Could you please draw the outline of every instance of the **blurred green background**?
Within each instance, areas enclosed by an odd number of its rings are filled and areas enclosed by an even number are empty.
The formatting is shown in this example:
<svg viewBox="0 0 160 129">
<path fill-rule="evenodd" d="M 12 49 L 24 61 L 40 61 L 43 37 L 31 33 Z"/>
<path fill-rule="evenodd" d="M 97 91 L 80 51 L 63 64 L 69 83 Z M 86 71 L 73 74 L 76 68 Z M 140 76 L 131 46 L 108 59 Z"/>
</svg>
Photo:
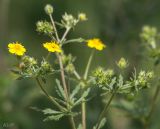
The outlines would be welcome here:
<svg viewBox="0 0 160 129">
<path fill-rule="evenodd" d="M 141 54 L 139 34 L 143 25 L 151 25 L 159 28 L 160 24 L 160 0 L 0 0 L 0 129 L 8 128 L 13 129 L 70 129 L 66 118 L 65 118 L 58 122 L 51 121 L 49 122 L 41 122 L 45 118 L 41 113 L 33 111 L 30 107 L 35 106 L 40 108 L 44 108 L 49 106 L 52 107 L 45 97 L 41 93 L 35 82 L 29 79 L 21 81 L 15 81 L 15 76 L 8 71 L 15 63 L 16 59 L 8 53 L 7 47 L 7 43 L 17 41 L 22 42 L 27 49 L 28 54 L 40 59 L 42 56 L 46 55 L 46 51 L 42 47 L 42 43 L 50 39 L 37 33 L 35 24 L 39 20 L 49 19 L 44 12 L 44 6 L 49 3 L 53 5 L 55 10 L 54 13 L 54 19 L 59 20 L 61 19 L 61 15 L 65 12 L 73 14 L 75 17 L 80 12 L 86 12 L 88 19 L 88 21 L 79 24 L 69 35 L 71 38 L 82 37 L 86 39 L 94 37 L 99 37 L 108 47 L 102 52 L 97 52 L 94 61 L 92 68 L 96 66 L 101 66 L 114 68 L 116 60 L 123 56 L 129 60 L 130 66 L 129 70 L 133 70 L 133 67 L 139 68 L 149 69 L 149 62 L 146 62 Z M 116 109 L 112 109 L 106 129 L 141 129 L 139 123 L 124 116 L 122 111 L 119 115 L 119 111 L 115 113 Z M 65 47 L 65 53 L 71 53 L 78 58 L 74 64 L 78 67 L 78 71 L 82 74 L 91 50 L 83 44 L 73 44 Z M 101 109 L 102 105 L 97 97 L 90 105 L 87 110 L 88 116 L 87 120 L 88 122 L 88 127 L 92 127 L 96 120 L 100 109 Z M 159 129 L 160 125 L 158 122 L 160 118 L 160 112 L 156 111 L 156 117 L 153 121 L 153 129 Z M 54 90 L 53 86 L 47 87 L 54 95 Z M 160 108 L 160 104 L 158 108 Z"/>
</svg>

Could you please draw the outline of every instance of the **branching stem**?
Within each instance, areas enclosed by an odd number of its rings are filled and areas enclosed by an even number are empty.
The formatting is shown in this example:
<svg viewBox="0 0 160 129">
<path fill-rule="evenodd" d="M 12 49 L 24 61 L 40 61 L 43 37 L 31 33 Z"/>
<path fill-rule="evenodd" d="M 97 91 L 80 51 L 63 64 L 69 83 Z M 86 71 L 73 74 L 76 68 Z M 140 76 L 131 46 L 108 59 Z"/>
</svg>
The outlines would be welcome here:
<svg viewBox="0 0 160 129">
<path fill-rule="evenodd" d="M 61 106 L 54 98 L 55 97 L 50 96 L 46 90 L 44 88 L 39 79 L 40 78 L 36 78 L 37 83 L 40 88 L 48 99 L 56 106 L 62 111 L 67 110 Z"/>
<path fill-rule="evenodd" d="M 59 61 L 59 63 L 61 74 L 62 84 L 64 89 L 65 95 L 66 103 L 69 103 L 67 105 L 67 109 L 70 110 L 71 110 L 69 104 L 70 99 L 69 101 L 69 95 L 67 87 L 67 82 L 66 84 L 64 69 L 62 61 L 62 55 L 61 54 L 57 54 L 57 57 Z M 63 35 L 61 41 L 60 39 L 56 28 L 55 23 L 51 14 L 49 16 L 51 20 L 55 33 L 57 42 L 60 44 L 62 44 L 63 41 L 67 35 L 70 30 L 70 28 L 66 29 L 65 33 Z M 72 127 L 72 129 L 76 129 L 76 128 L 73 116 L 71 116 L 69 117 Z"/>
<path fill-rule="evenodd" d="M 85 99 L 84 99 L 81 105 L 82 115 L 82 129 L 86 129 L 86 104 Z M 87 64 L 84 75 L 84 80 L 87 80 L 89 70 L 94 54 L 94 50 L 92 50 L 92 51 Z"/>
</svg>

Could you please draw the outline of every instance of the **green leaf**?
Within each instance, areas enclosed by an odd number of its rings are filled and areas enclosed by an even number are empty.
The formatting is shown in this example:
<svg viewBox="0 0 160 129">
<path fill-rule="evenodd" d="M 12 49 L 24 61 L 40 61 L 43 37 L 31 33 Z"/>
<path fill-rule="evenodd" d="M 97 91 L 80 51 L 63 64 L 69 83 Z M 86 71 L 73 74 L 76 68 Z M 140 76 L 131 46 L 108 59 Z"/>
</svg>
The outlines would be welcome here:
<svg viewBox="0 0 160 129">
<path fill-rule="evenodd" d="M 106 90 L 110 92 L 111 91 L 113 91 L 114 86 L 116 83 L 116 79 L 118 78 L 115 77 L 111 80 L 110 85 L 109 83 L 106 87 L 102 87 L 103 90 Z"/>
<path fill-rule="evenodd" d="M 121 75 L 119 75 L 119 77 L 117 85 L 118 87 L 122 87 L 123 85 L 123 76 Z"/>
<path fill-rule="evenodd" d="M 82 124 L 79 124 L 77 129 L 82 129 Z"/>
<path fill-rule="evenodd" d="M 36 107 L 31 107 L 29 108 L 38 112 L 41 112 L 42 110 Z"/>
<path fill-rule="evenodd" d="M 16 69 L 11 69 L 10 71 L 15 74 L 20 74 L 20 71 Z"/>
<path fill-rule="evenodd" d="M 104 126 L 106 122 L 106 118 L 103 118 L 100 123 L 98 129 L 102 129 Z M 98 128 L 97 127 L 97 125 L 92 128 L 94 129 Z"/>
<path fill-rule="evenodd" d="M 75 106 L 79 104 L 83 101 L 83 99 L 87 97 L 90 91 L 90 88 L 87 89 L 87 90 L 83 92 L 82 96 L 74 103 L 74 107 Z"/>
<path fill-rule="evenodd" d="M 65 99 L 65 93 L 61 85 L 59 80 L 57 78 L 56 80 L 57 86 L 58 90 L 57 88 L 58 95 L 64 99 Z"/>
<path fill-rule="evenodd" d="M 15 79 L 17 80 L 21 80 L 25 78 L 22 76 L 19 77 Z"/>
<path fill-rule="evenodd" d="M 76 87 L 72 92 L 70 96 L 70 99 L 74 99 L 75 95 L 78 94 L 79 90 L 80 92 L 80 86 L 78 84 Z"/>
<path fill-rule="evenodd" d="M 51 108 L 48 108 L 41 111 L 45 114 L 61 114 L 62 112 L 50 109 Z"/>
<path fill-rule="evenodd" d="M 61 119 L 59 118 L 61 118 L 65 115 L 63 114 L 60 114 L 56 115 L 52 115 L 47 117 L 42 121 L 48 121 L 53 120 L 57 121 Z"/>
</svg>

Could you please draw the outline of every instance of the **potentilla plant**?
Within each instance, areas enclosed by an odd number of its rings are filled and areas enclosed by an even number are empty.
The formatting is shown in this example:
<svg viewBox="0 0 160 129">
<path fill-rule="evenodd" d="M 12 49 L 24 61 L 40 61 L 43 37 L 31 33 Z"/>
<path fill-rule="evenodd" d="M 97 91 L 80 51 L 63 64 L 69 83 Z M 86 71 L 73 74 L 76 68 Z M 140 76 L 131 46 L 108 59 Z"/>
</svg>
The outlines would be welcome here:
<svg viewBox="0 0 160 129">
<path fill-rule="evenodd" d="M 55 21 L 52 15 L 53 15 L 55 10 L 50 4 L 46 5 L 44 10 L 49 17 L 50 21 L 44 20 L 38 21 L 36 25 L 37 27 L 37 32 L 45 35 L 51 38 L 46 42 L 41 45 L 49 53 L 43 57 L 41 61 L 39 61 L 33 57 L 27 54 L 27 50 L 21 43 L 17 42 L 9 43 L 8 48 L 9 52 L 17 57 L 18 61 L 18 66 L 11 69 L 11 71 L 18 75 L 18 79 L 30 78 L 34 79 L 41 90 L 44 94 L 50 101 L 55 107 L 55 109 L 48 107 L 45 109 L 34 108 L 34 109 L 43 113 L 44 115 L 44 121 L 52 120 L 59 121 L 63 117 L 68 117 L 70 121 L 72 129 L 87 129 L 87 125 L 86 120 L 87 116 L 86 107 L 88 101 L 92 101 L 91 96 L 92 88 L 100 89 L 101 93 L 100 95 L 109 94 L 110 96 L 109 100 L 105 103 L 104 108 L 99 115 L 96 122 L 92 129 L 99 129 L 103 128 L 106 123 L 106 118 L 108 110 L 115 96 L 118 94 L 126 95 L 131 94 L 135 94 L 142 90 L 150 87 L 150 81 L 154 75 L 152 71 L 148 71 L 142 70 L 136 73 L 136 69 L 133 70 L 133 74 L 128 78 L 124 77 L 124 70 L 128 68 L 129 63 L 126 59 L 122 57 L 119 61 L 116 62 L 119 71 L 112 69 L 108 68 L 103 68 L 99 66 L 93 70 L 89 70 L 92 63 L 92 60 L 96 51 L 101 51 L 106 49 L 106 45 L 98 38 L 84 39 L 85 38 L 68 39 L 67 36 L 70 31 L 77 26 L 79 22 L 87 21 L 87 17 L 85 13 L 79 13 L 77 17 L 74 17 L 73 15 L 65 13 L 62 17 L 60 22 Z M 84 43 L 91 49 L 91 55 L 90 55 L 83 75 L 79 74 L 74 64 L 75 58 L 70 54 L 66 55 L 64 49 L 63 51 L 63 46 L 70 44 L 75 42 Z M 54 80 L 57 84 L 55 88 L 57 92 L 58 97 L 56 97 L 48 93 L 48 92 L 45 88 L 46 82 L 46 78 L 55 74 L 60 74 L 61 78 L 55 78 Z M 54 54 L 58 59 L 54 62 L 59 64 L 59 69 L 55 69 L 53 65 L 49 62 L 49 58 Z M 58 28 L 64 28 L 64 34 L 60 36 Z M 75 117 L 81 117 L 81 121 L 75 121 Z M 73 81 L 72 85 L 68 85 L 68 81 L 72 82 Z M 151 44 L 152 48 L 156 45 Z"/>
</svg>

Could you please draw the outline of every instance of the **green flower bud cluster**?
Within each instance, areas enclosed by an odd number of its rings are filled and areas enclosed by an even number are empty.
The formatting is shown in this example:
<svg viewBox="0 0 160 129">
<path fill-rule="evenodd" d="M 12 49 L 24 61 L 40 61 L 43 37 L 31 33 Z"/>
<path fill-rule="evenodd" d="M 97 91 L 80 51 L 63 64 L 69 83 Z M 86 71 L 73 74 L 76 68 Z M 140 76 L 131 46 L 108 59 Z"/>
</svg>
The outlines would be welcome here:
<svg viewBox="0 0 160 129">
<path fill-rule="evenodd" d="M 149 83 L 148 83 L 150 79 L 152 79 L 154 75 L 154 74 L 155 73 L 151 72 L 140 71 L 140 72 L 137 79 L 138 85 L 140 85 L 142 88 L 149 87 Z"/>
<path fill-rule="evenodd" d="M 39 74 L 43 76 L 51 73 L 54 71 L 51 65 L 45 60 L 44 59 L 41 63 L 41 68 L 40 66 Z"/>
<path fill-rule="evenodd" d="M 22 78 L 35 76 L 37 75 L 37 70 L 38 66 L 37 65 L 37 61 L 32 57 L 28 56 L 24 56 L 24 58 L 23 56 L 19 65 L 20 73 L 19 71 L 20 76 L 24 77 Z"/>
<path fill-rule="evenodd" d="M 155 27 L 145 26 L 142 28 L 142 34 L 141 32 L 140 36 L 144 42 L 148 43 L 151 48 L 154 49 L 156 48 L 156 42 L 158 35 L 157 29 Z"/>
<path fill-rule="evenodd" d="M 124 69 L 128 67 L 128 63 L 125 58 L 121 58 L 117 63 L 117 65 L 120 69 Z"/>
<path fill-rule="evenodd" d="M 105 70 L 101 67 L 97 68 L 93 73 L 93 77 L 95 78 L 96 84 L 100 86 L 100 87 L 108 85 L 111 81 L 112 78 L 114 74 L 114 71 L 111 69 Z"/>
<path fill-rule="evenodd" d="M 67 55 L 63 54 L 62 59 L 62 63 L 65 65 L 69 63 L 70 62 L 74 62 L 75 61 L 75 57 L 74 57 L 70 54 Z"/>
<path fill-rule="evenodd" d="M 52 35 L 54 33 L 54 29 L 51 23 L 46 21 L 38 21 L 36 25 L 37 26 L 37 30 L 36 28 L 37 32 L 42 33 L 48 35 Z"/>
<path fill-rule="evenodd" d="M 75 69 L 74 65 L 71 63 L 69 63 L 65 68 L 66 72 L 71 73 L 73 73 Z"/>
<path fill-rule="evenodd" d="M 20 78 L 36 77 L 40 76 L 43 77 L 47 75 L 52 74 L 54 71 L 52 67 L 47 61 L 43 60 L 40 65 L 40 67 L 37 62 L 33 57 L 25 56 L 23 57 L 22 57 L 20 62 L 19 65 L 18 69 L 15 70 L 15 69 L 10 70 L 21 77 Z"/>
<path fill-rule="evenodd" d="M 44 9 L 46 13 L 46 14 L 51 15 L 53 12 L 53 6 L 49 4 L 47 4 Z"/>
<path fill-rule="evenodd" d="M 71 54 L 67 55 L 63 54 L 62 58 L 62 62 L 65 68 L 65 71 L 69 73 L 73 73 L 75 69 L 74 64 L 73 66 L 73 61 L 74 63 L 75 59 Z"/>
<path fill-rule="evenodd" d="M 37 63 L 37 62 L 33 57 L 25 56 L 22 58 L 22 61 L 24 64 L 32 66 L 32 65 L 36 65 Z"/>
<path fill-rule="evenodd" d="M 73 15 L 65 13 L 62 17 L 62 21 L 61 21 L 64 27 L 67 28 L 72 28 L 78 23 L 78 19 L 74 18 Z"/>
</svg>

